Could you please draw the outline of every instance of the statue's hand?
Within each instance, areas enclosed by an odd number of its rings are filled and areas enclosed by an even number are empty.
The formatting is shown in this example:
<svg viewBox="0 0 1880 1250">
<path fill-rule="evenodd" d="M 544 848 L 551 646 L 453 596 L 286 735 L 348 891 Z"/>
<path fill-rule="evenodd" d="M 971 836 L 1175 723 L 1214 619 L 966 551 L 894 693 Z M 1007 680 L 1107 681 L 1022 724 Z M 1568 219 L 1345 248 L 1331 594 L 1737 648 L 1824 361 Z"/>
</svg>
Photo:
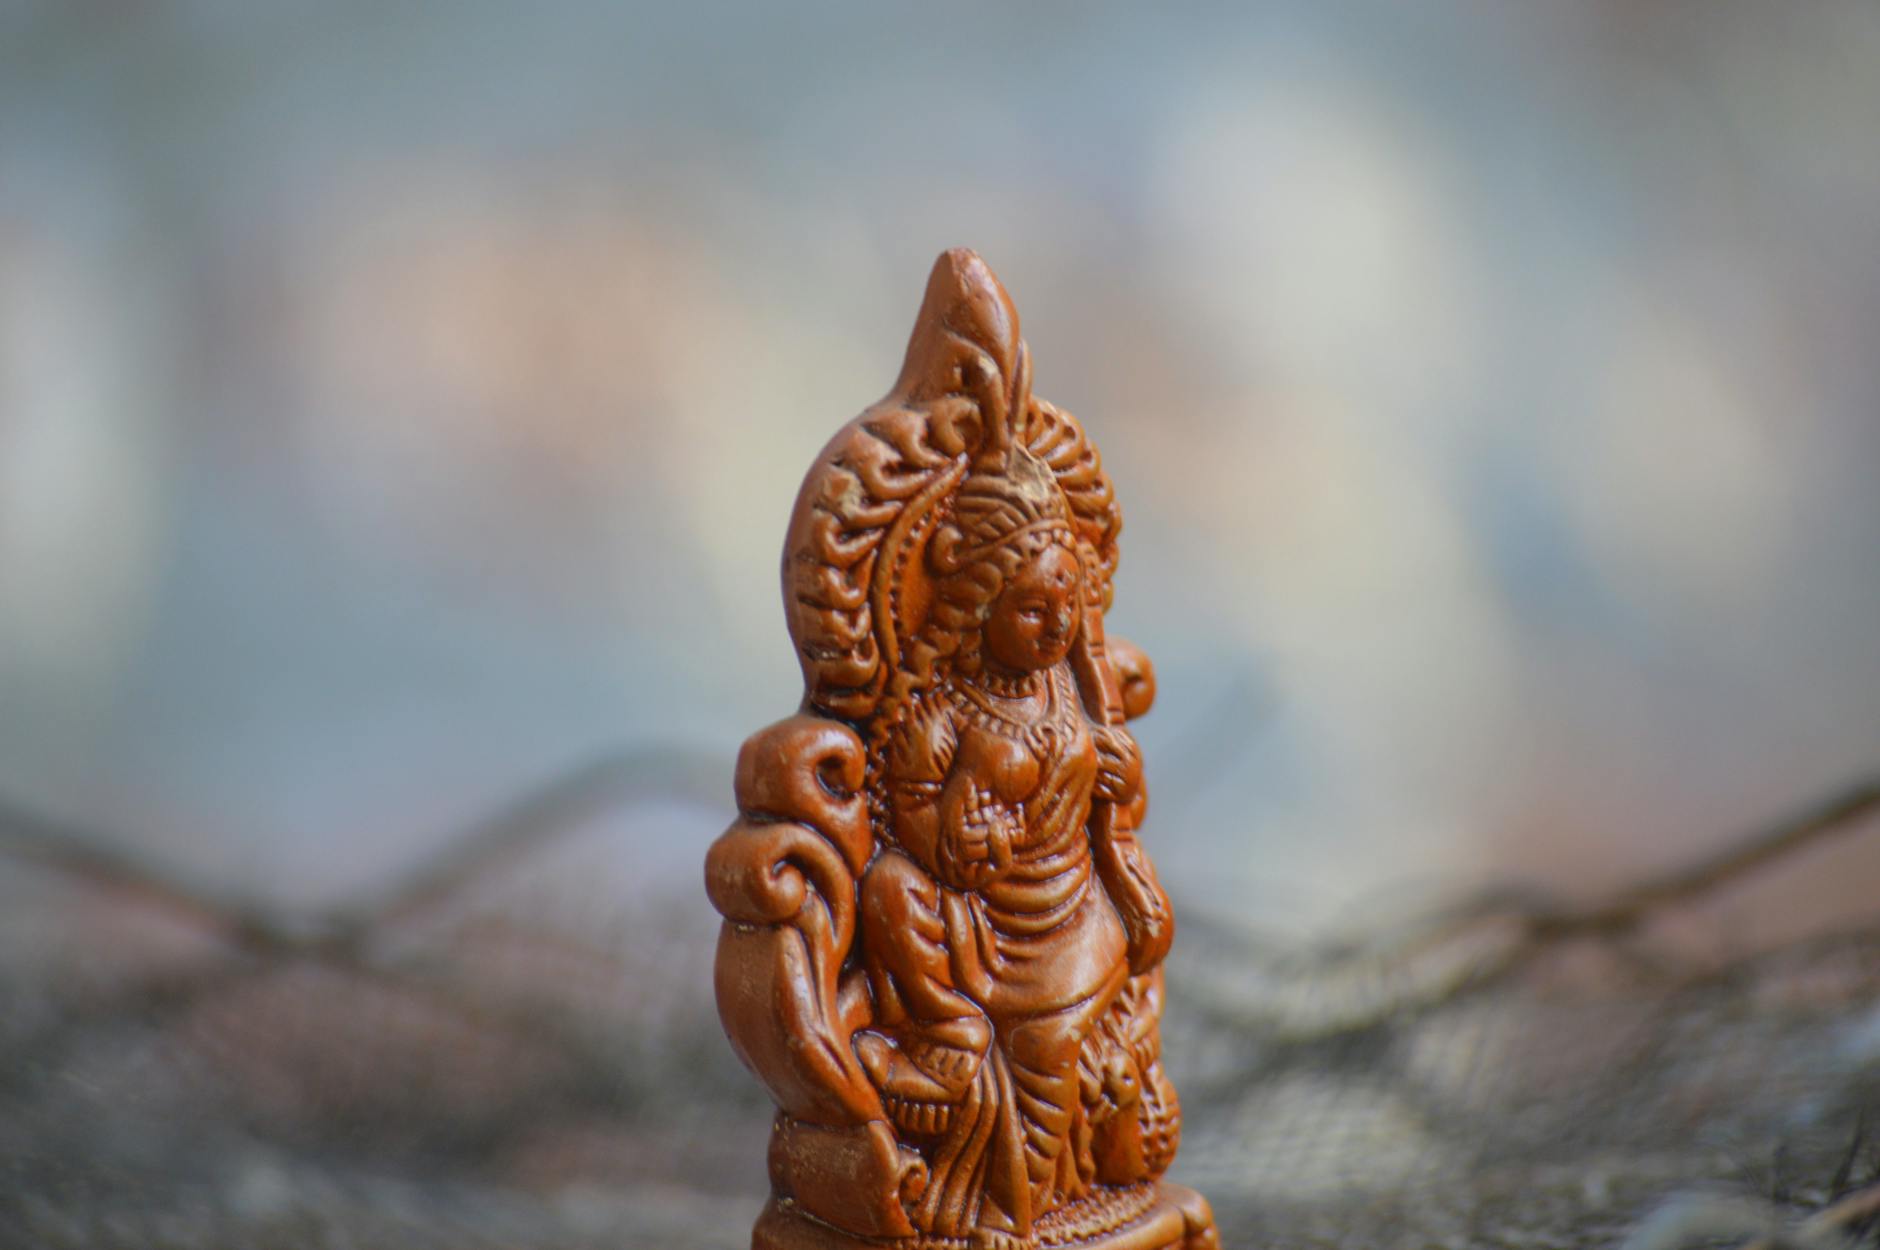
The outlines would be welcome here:
<svg viewBox="0 0 1880 1250">
<path fill-rule="evenodd" d="M 1139 746 L 1131 733 L 1120 726 L 1094 726 L 1092 732 L 1098 754 L 1098 775 L 1095 788 L 1096 798 L 1123 806 L 1133 802 L 1140 790 L 1142 778 L 1142 766 Z"/>
<path fill-rule="evenodd" d="M 955 820 L 947 822 L 952 827 L 942 841 L 940 852 L 942 873 L 958 888 L 975 889 L 1004 875 L 1011 866 L 1013 843 L 1022 836 L 1018 813 L 995 797 L 989 790 L 975 785 L 964 795 Z"/>
</svg>

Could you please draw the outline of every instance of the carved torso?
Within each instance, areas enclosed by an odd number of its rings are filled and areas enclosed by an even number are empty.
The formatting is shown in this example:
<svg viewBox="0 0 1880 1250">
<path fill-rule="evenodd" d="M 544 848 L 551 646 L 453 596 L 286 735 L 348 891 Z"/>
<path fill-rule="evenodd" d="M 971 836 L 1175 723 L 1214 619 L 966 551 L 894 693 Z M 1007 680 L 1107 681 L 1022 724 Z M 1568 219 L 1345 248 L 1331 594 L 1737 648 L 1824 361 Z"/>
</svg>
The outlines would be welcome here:
<svg viewBox="0 0 1880 1250">
<path fill-rule="evenodd" d="M 887 758 L 887 783 L 893 806 L 893 840 L 943 885 L 943 905 L 955 913 L 954 973 L 990 1014 L 1041 1013 L 1100 995 L 1124 962 L 1125 934 L 1114 907 L 1095 878 L 1087 825 L 1098 768 L 1097 750 L 1067 667 L 1059 665 L 1029 695 L 1008 698 L 966 682 L 948 682 L 931 694 Z M 975 803 L 1011 828 L 1010 862 L 976 883 L 948 869 L 959 857 L 946 851 L 948 816 Z"/>
</svg>

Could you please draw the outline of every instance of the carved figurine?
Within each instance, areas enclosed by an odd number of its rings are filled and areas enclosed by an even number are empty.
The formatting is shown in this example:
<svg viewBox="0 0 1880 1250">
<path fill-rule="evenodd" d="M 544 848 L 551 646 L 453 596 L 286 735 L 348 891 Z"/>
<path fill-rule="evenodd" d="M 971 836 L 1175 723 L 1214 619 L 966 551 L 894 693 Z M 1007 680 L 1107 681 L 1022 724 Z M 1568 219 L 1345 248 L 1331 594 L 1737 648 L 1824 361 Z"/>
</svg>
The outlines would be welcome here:
<svg viewBox="0 0 1880 1250">
<path fill-rule="evenodd" d="M 748 739 L 736 765 L 737 820 L 710 850 L 707 892 L 725 919 L 715 966 L 719 1009 L 735 1049 L 780 1104 L 769 1151 L 773 1196 L 753 1235 L 757 1250 L 1032 1250 L 1036 1247 L 1195 1250 L 1219 1245 L 1206 1201 L 1161 1179 L 1179 1142 L 1179 1103 L 1160 1062 L 1161 966 L 1174 932 L 1169 904 L 1135 835 L 1146 805 L 1138 747 L 1123 722 L 1149 709 L 1155 680 L 1142 652 L 1103 633 L 1122 518 L 1097 453 L 1075 417 L 1030 394 L 1030 363 L 1011 299 L 977 254 L 955 249 L 935 263 L 899 380 L 889 395 L 840 430 L 813 464 L 798 497 L 783 555 L 784 608 L 806 681 L 802 711 Z"/>
</svg>

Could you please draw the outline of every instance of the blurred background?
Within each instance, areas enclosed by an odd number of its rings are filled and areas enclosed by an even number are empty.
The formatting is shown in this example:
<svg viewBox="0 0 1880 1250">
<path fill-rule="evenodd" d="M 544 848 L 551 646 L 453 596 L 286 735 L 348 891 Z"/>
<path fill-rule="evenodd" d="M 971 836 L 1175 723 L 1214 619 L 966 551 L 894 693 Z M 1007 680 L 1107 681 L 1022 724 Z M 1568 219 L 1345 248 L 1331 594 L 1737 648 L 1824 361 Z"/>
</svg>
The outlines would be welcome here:
<svg viewBox="0 0 1880 1250">
<path fill-rule="evenodd" d="M 830 432 L 889 387 L 934 253 L 976 247 L 1017 300 L 1043 395 L 1079 414 L 1105 455 L 1128 517 L 1112 627 L 1156 659 L 1161 696 L 1140 730 L 1155 800 L 1146 836 L 1185 921 L 1303 947 L 1506 884 L 1573 906 L 1655 879 L 1860 783 L 1880 758 L 1880 10 L 1870 3 L 1027 5 L 240 4 L 16 2 L 0 6 L 0 796 L 17 854 L 0 862 L 0 965 L 38 997 L 14 1033 L 54 1029 L 32 1072 L 67 1075 L 70 996 L 195 966 L 207 947 L 342 933 L 370 899 L 391 899 L 418 930 L 477 890 L 503 899 L 485 912 L 628 953 L 586 984 L 632 1055 L 700 1034 L 712 1082 L 743 1082 L 711 1025 L 703 850 L 728 818 L 730 761 L 743 735 L 793 710 L 801 688 L 779 609 L 777 552 L 799 477 Z M 1742 955 L 1874 917 L 1880 842 L 1871 829 L 1821 845 L 1679 920 L 1669 941 L 1695 959 Z M 207 1063 L 300 1045 L 239 1099 L 252 1137 L 256 1102 L 299 1109 L 308 1065 L 352 1052 L 300 1034 L 290 1007 L 356 1022 L 378 1053 L 400 1003 L 356 1009 L 293 979 L 203 1008 L 243 1040 Z M 762 1105 L 741 1089 L 723 1159 L 731 1246 L 761 1190 Z M 669 1150 L 604 1140 L 612 1190 L 654 1177 L 679 1229 L 702 1220 Z M 574 984 L 565 949 L 546 965 L 478 951 L 458 922 L 445 942 L 472 983 Z M 586 1167 L 563 1136 L 514 1167 L 553 1180 Z M 97 1107 L 114 1112 L 149 1080 L 117 1060 Z M 19 1191 L 76 1182 L 76 1164 L 17 1165 Z M 47 1161 L 47 1129 L 17 1129 L 11 1159 Z M 453 1092 L 523 1087 L 501 1063 Z M 178 1165 L 153 1144 L 146 1191 Z"/>
</svg>

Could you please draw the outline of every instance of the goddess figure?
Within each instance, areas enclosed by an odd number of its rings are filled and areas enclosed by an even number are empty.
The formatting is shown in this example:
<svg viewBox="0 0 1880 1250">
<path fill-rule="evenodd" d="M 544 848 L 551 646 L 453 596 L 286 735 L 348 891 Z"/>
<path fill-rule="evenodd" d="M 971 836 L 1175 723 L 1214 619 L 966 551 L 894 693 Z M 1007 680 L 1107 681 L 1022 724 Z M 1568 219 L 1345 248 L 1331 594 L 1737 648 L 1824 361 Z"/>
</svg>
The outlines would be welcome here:
<svg viewBox="0 0 1880 1250">
<path fill-rule="evenodd" d="M 1183 1250 L 1217 1245 L 1205 1200 L 1160 1180 L 1179 1143 L 1179 1105 L 1160 1064 L 1161 965 L 1174 931 L 1168 904 L 1134 835 L 1146 806 L 1138 747 L 1123 722 L 1153 700 L 1153 675 L 1140 651 L 1102 635 L 1121 517 L 1098 457 L 1073 417 L 1030 395 L 1029 359 L 1009 297 L 977 255 L 954 250 L 937 262 L 896 389 L 835 436 L 805 479 L 784 551 L 784 600 L 806 680 L 805 710 L 748 741 L 738 767 L 739 819 L 712 849 L 707 889 L 727 920 L 717 959 L 719 1005 L 734 1046 L 780 1102 L 770 1158 L 774 1196 L 753 1237 L 756 1247 L 906 1246 L 909 1250 L 1025 1250 L 1044 1245 Z"/>
</svg>

